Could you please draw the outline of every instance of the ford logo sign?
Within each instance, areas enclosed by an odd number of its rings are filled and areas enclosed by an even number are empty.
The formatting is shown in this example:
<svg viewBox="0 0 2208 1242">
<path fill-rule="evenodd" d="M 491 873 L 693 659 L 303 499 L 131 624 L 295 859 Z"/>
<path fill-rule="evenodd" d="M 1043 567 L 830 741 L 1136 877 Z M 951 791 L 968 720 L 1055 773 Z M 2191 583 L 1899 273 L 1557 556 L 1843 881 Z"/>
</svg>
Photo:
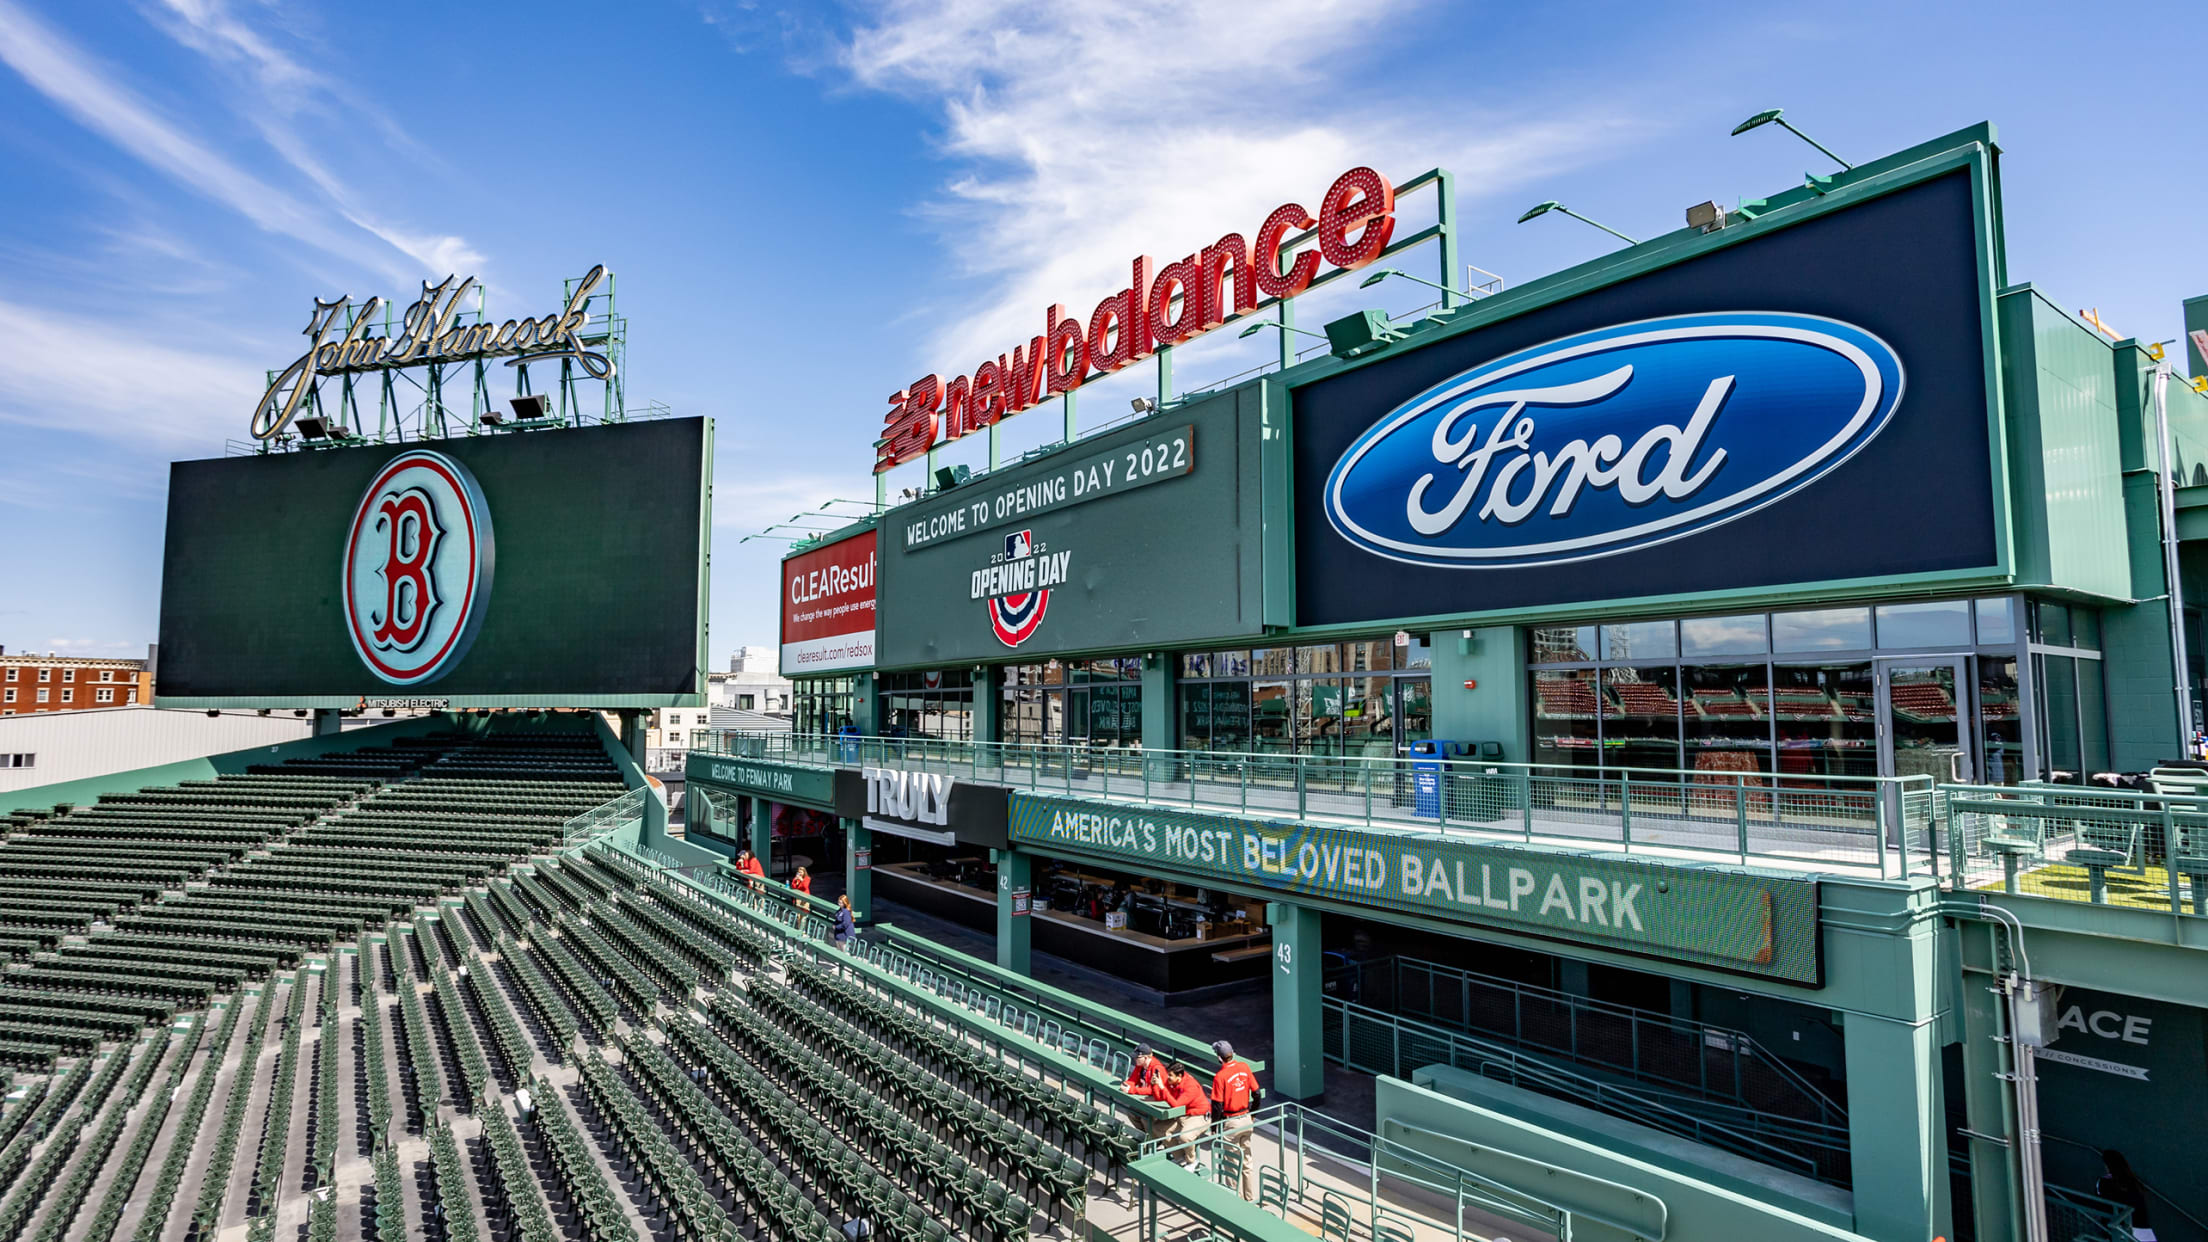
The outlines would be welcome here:
<svg viewBox="0 0 2208 1242">
<path fill-rule="evenodd" d="M 1324 511 L 1343 537 L 1377 555 L 1417 564 L 1469 568 L 1506 568 L 1579 561 L 1650 547 L 1732 521 L 1811 485 L 1877 437 L 1903 394 L 1903 365 L 1884 340 L 1854 325 L 1815 316 L 1769 312 L 1731 312 L 1648 319 L 1565 337 L 1485 363 L 1433 386 L 1385 414 L 1347 449 L 1326 480 Z"/>
</svg>

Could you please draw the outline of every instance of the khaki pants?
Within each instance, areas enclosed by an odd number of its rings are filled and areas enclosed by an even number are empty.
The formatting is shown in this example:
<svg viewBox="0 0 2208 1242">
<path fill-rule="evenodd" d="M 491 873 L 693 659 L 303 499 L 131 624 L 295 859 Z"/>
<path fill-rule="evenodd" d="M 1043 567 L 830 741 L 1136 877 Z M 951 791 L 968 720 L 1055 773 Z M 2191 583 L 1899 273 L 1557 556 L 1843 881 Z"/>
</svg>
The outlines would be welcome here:
<svg viewBox="0 0 2208 1242">
<path fill-rule="evenodd" d="M 1255 1124 L 1247 1113 L 1221 1117 L 1218 1124 L 1223 1147 L 1230 1146 L 1238 1151 L 1241 1163 L 1240 1194 L 1245 1201 L 1255 1201 L 1255 1174 L 1253 1145 Z"/>
<path fill-rule="evenodd" d="M 1196 1156 L 1195 1144 L 1208 1133 L 1211 1119 L 1207 1116 L 1185 1116 L 1168 1119 L 1171 1127 L 1167 1140 L 1172 1144 L 1171 1157 L 1175 1162 L 1185 1165 L 1190 1164 Z"/>
</svg>

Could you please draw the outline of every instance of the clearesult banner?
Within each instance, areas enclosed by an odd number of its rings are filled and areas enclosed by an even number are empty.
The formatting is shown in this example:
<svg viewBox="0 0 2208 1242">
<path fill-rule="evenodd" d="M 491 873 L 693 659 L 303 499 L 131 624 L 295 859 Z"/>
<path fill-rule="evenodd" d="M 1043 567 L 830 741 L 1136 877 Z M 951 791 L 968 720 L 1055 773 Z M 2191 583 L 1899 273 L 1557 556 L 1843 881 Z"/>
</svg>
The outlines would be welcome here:
<svg viewBox="0 0 2208 1242">
<path fill-rule="evenodd" d="M 877 533 L 872 530 L 809 550 L 784 560 L 780 668 L 785 677 L 870 668 L 875 663 Z"/>
</svg>

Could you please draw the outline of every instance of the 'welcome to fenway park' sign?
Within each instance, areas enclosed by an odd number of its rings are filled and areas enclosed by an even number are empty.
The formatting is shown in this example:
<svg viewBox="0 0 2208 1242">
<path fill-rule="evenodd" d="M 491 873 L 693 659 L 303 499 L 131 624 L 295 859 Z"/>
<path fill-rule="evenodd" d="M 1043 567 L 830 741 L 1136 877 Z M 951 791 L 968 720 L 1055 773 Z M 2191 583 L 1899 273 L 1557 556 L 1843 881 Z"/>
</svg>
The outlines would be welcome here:
<svg viewBox="0 0 2208 1242">
<path fill-rule="evenodd" d="M 1192 811 L 1135 808 L 1041 795 L 1013 794 L 1010 837 L 1017 843 L 1129 865 L 1140 872 L 1249 891 L 1295 894 L 1681 960 L 1718 969 L 1821 987 L 1817 882 L 1787 874 L 1643 862 L 1628 856 L 1568 854 L 1395 830 L 1259 821 Z"/>
</svg>

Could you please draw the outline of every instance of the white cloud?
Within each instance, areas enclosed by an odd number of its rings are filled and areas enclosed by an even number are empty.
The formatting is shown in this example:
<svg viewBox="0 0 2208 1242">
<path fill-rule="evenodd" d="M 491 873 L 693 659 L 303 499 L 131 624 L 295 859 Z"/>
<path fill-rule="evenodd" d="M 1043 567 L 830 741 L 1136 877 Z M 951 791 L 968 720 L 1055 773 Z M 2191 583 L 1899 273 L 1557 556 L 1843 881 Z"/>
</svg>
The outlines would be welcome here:
<svg viewBox="0 0 2208 1242">
<path fill-rule="evenodd" d="M 203 449 L 227 435 L 241 434 L 260 392 L 263 364 L 191 350 L 106 320 L 93 320 L 0 300 L 0 340 L 8 341 L 10 360 L 0 371 L 0 421 L 103 437 L 131 447 L 165 452 L 184 448 Z"/>
<path fill-rule="evenodd" d="M 400 229 L 367 217 L 341 182 L 305 153 L 311 148 L 279 119 L 296 113 L 327 83 L 232 15 L 218 0 L 167 0 L 173 12 L 159 24 L 181 42 L 226 65 L 243 64 L 258 96 L 249 112 L 279 154 L 334 202 L 336 210 L 304 199 L 254 173 L 162 113 L 65 38 L 9 0 L 0 0 L 0 59 L 65 112 L 143 162 L 268 231 L 302 243 L 398 283 L 453 270 L 436 264 L 464 259 L 479 263 L 482 256 L 460 239 Z M 398 144 L 409 141 L 373 110 L 353 108 Z M 396 262 L 393 251 L 412 262 Z"/>
<path fill-rule="evenodd" d="M 921 211 L 939 233 L 961 272 L 986 284 L 981 305 L 942 317 L 922 364 L 953 374 L 1041 332 L 1046 305 L 1062 300 L 1079 316 L 1127 281 L 1126 262 L 1142 253 L 1170 263 L 1232 229 L 1247 234 L 1284 200 L 1312 206 L 1337 174 L 1366 163 L 1403 180 L 1439 163 L 1489 192 L 1578 159 L 1638 127 L 1622 110 L 1544 110 L 1537 118 L 1483 111 L 1473 90 L 1441 111 L 1424 83 L 1363 84 L 1346 80 L 1362 53 L 1411 29 L 1415 0 L 1338 4 L 1323 0 L 1280 0 L 1262 7 L 1138 0 L 1111 6 L 1038 6 L 1018 0 L 881 0 L 843 48 L 841 67 L 858 84 L 938 107 L 945 122 L 939 145 L 959 170 Z M 1442 20 L 1477 20 L 1477 10 L 1447 9 Z"/>
</svg>

